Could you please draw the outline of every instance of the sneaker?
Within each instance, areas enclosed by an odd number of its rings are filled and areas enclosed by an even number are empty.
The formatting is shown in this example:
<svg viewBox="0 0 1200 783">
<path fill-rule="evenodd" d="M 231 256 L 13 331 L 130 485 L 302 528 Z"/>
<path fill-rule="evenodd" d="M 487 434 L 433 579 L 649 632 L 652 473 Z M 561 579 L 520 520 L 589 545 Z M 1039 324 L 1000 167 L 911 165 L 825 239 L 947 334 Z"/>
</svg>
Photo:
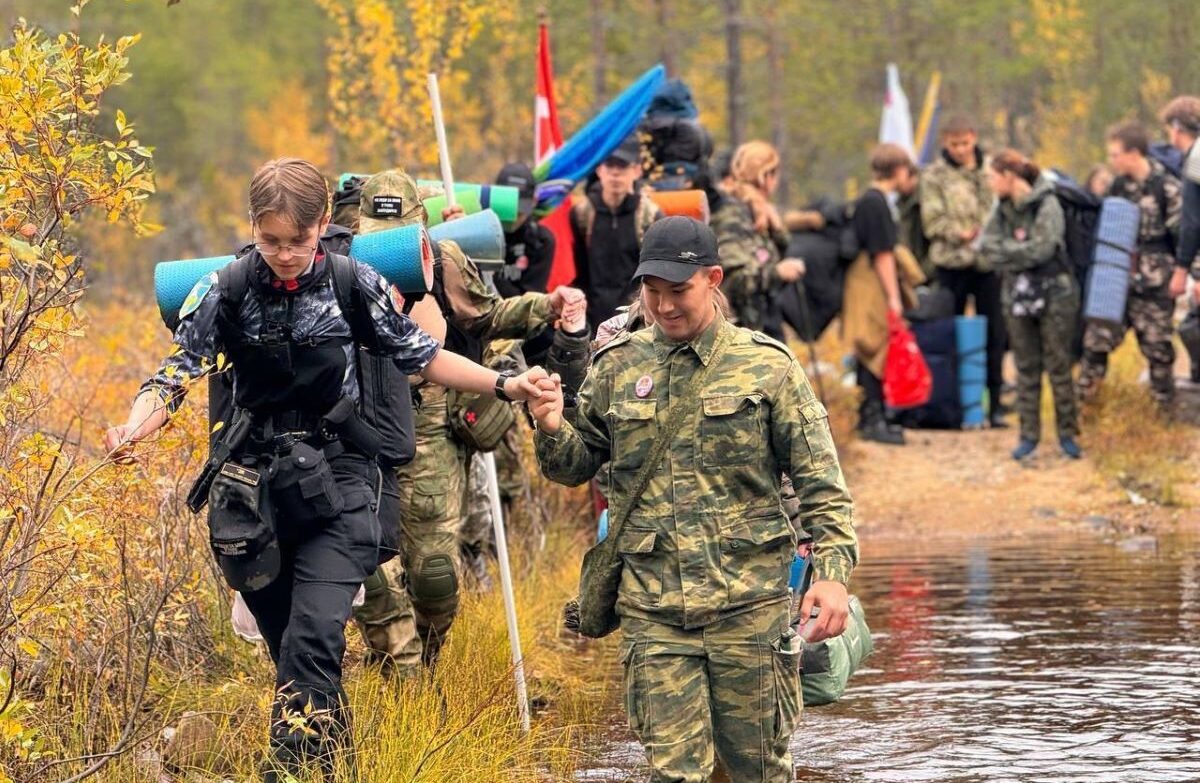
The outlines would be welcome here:
<svg viewBox="0 0 1200 783">
<path fill-rule="evenodd" d="M 894 430 L 881 420 L 878 420 L 874 423 L 859 427 L 858 434 L 861 439 L 880 443 L 887 445 L 905 445 L 906 441 L 902 430 Z"/>
<path fill-rule="evenodd" d="M 1029 457 L 1036 451 L 1038 445 L 1036 441 L 1021 439 L 1018 445 L 1011 453 L 1013 459 L 1019 461 Z"/>
<path fill-rule="evenodd" d="M 1060 447 L 1065 456 L 1071 459 L 1080 459 L 1082 456 L 1082 449 L 1073 437 L 1069 436 L 1064 436 L 1060 438 Z"/>
</svg>

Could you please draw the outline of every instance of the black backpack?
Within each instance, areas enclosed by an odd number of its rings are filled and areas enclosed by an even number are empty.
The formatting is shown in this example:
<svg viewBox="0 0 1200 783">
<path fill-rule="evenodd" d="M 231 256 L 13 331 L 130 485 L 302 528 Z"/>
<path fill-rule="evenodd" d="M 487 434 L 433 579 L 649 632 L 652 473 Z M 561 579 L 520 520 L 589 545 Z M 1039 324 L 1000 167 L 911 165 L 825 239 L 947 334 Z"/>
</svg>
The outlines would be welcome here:
<svg viewBox="0 0 1200 783">
<path fill-rule="evenodd" d="M 326 244 L 335 294 L 358 342 L 357 368 L 360 391 L 359 415 L 380 433 L 382 445 L 376 459 L 385 470 L 409 463 L 415 455 L 414 418 L 411 388 L 407 377 L 397 366 L 393 359 L 372 350 L 375 332 L 350 259 L 337 253 L 334 249 L 348 249 L 352 234 L 343 227 L 331 224 L 322 238 Z M 217 373 L 209 377 L 209 423 L 227 422 L 233 411 L 232 379 L 229 373 Z M 230 301 L 240 301 L 250 289 L 251 265 L 243 260 L 244 254 L 219 272 L 223 296 L 228 296 Z"/>
<path fill-rule="evenodd" d="M 1089 192 L 1069 175 L 1054 170 L 1054 195 L 1058 200 L 1064 215 L 1064 243 L 1067 266 L 1074 275 L 1082 289 L 1086 284 L 1089 270 L 1092 263 L 1102 199 Z"/>
</svg>

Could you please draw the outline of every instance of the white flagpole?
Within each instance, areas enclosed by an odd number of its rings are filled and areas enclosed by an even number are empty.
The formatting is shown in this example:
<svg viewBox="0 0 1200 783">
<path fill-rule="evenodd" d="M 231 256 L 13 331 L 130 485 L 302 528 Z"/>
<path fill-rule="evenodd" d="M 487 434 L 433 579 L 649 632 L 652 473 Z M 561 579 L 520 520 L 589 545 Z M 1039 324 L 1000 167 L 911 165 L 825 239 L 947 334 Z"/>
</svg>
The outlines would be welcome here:
<svg viewBox="0 0 1200 783">
<path fill-rule="evenodd" d="M 483 455 L 497 551 L 508 634 L 510 643 L 519 715 L 522 731 L 527 734 L 531 728 L 530 712 L 509 557 L 494 454 L 488 453 Z M 452 206 L 456 204 L 452 175 L 436 73 L 429 73 L 428 79 L 442 178 L 448 205 Z"/>
</svg>

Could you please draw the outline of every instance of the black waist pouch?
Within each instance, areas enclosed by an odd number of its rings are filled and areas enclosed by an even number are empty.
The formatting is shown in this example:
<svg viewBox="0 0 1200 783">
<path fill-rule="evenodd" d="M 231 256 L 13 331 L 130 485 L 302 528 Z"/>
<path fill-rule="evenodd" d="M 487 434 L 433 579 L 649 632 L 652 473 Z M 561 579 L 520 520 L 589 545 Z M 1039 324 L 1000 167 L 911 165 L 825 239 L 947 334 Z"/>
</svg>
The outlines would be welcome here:
<svg viewBox="0 0 1200 783">
<path fill-rule="evenodd" d="M 281 534 L 286 537 L 301 537 L 341 515 L 344 509 L 344 501 L 337 485 L 332 468 L 324 452 L 306 443 L 298 442 L 292 446 L 288 453 L 276 457 L 271 466 L 269 484 L 276 521 Z"/>
<path fill-rule="evenodd" d="M 243 592 L 252 592 L 266 587 L 278 576 L 280 569 L 280 549 L 274 525 L 269 489 L 261 471 L 231 461 L 223 465 L 209 489 L 209 513 L 210 545 L 225 579 L 233 589 Z"/>
</svg>

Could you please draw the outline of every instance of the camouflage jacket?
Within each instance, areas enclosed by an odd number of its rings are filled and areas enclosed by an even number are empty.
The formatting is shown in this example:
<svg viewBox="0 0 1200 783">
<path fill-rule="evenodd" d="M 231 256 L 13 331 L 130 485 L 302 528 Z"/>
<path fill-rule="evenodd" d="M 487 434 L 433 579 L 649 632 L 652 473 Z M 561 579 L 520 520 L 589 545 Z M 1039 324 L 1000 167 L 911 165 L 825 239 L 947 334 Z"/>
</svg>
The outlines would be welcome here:
<svg viewBox="0 0 1200 783">
<path fill-rule="evenodd" d="M 935 268 L 964 269 L 978 266 L 986 270 L 986 265 L 970 242 L 964 242 L 960 236 L 963 232 L 982 227 L 991 211 L 994 198 L 988 185 L 986 174 L 988 163 L 981 152 L 977 152 L 977 168 L 970 169 L 950 163 L 945 154 L 922 173 L 920 184 L 920 212 L 925 234 L 929 241 L 928 259 Z"/>
<path fill-rule="evenodd" d="M 1160 162 L 1150 159 L 1150 175 L 1141 183 L 1132 177 L 1122 176 L 1115 179 L 1110 189 L 1110 195 L 1126 199 L 1138 205 L 1141 211 L 1138 240 L 1137 267 L 1134 277 L 1135 289 L 1143 291 L 1157 290 L 1167 286 L 1175 265 L 1175 248 L 1179 238 L 1182 212 L 1182 187 L 1178 178 L 1168 172 Z"/>
<path fill-rule="evenodd" d="M 1054 194 L 1054 184 L 1046 178 L 1040 178 L 1028 197 L 1018 202 L 1007 199 L 1000 200 L 983 231 L 980 253 L 992 268 L 1005 273 L 1014 273 L 1040 268 L 1047 272 L 1062 273 L 1069 271 L 1065 264 L 1052 265 L 1056 260 L 1063 261 L 1065 256 L 1064 235 L 1065 227 L 1063 209 Z"/>
<path fill-rule="evenodd" d="M 726 274 L 721 287 L 728 298 L 734 323 L 752 329 L 762 329 L 766 315 L 768 296 L 781 285 L 775 269 L 789 240 L 786 236 L 765 235 L 754 227 L 753 217 L 749 205 L 731 196 L 725 196 L 711 217 L 710 225 L 718 240 L 720 263 Z"/>
<path fill-rule="evenodd" d="M 598 352 L 581 392 L 575 425 L 565 422 L 555 437 L 539 431 L 534 442 L 542 471 L 555 482 L 580 485 L 605 467 L 612 504 L 622 506 L 675 396 L 681 395 L 702 363 L 710 359 L 719 330 L 734 330 L 729 348 L 703 388 L 697 408 L 681 428 L 621 532 L 616 545 L 624 563 L 617 607 L 620 614 L 693 629 L 787 596 L 788 570 L 795 547 L 794 532 L 780 501 L 780 479 L 785 473 L 792 479 L 801 507 L 803 529 L 813 535 L 818 578 L 847 582 L 857 560 L 852 501 L 844 481 L 824 407 L 815 397 L 800 365 L 784 346 L 759 333 L 735 327 L 719 314 L 712 325 L 690 343 L 672 343 L 655 327 L 619 336 Z"/>
<path fill-rule="evenodd" d="M 445 240 L 439 243 L 442 266 L 442 282 L 445 299 L 443 309 L 448 319 L 456 326 L 472 336 L 485 342 L 503 338 L 524 338 L 555 318 L 546 294 L 530 292 L 514 298 L 504 299 L 487 288 L 477 267 L 454 242 Z"/>
</svg>

